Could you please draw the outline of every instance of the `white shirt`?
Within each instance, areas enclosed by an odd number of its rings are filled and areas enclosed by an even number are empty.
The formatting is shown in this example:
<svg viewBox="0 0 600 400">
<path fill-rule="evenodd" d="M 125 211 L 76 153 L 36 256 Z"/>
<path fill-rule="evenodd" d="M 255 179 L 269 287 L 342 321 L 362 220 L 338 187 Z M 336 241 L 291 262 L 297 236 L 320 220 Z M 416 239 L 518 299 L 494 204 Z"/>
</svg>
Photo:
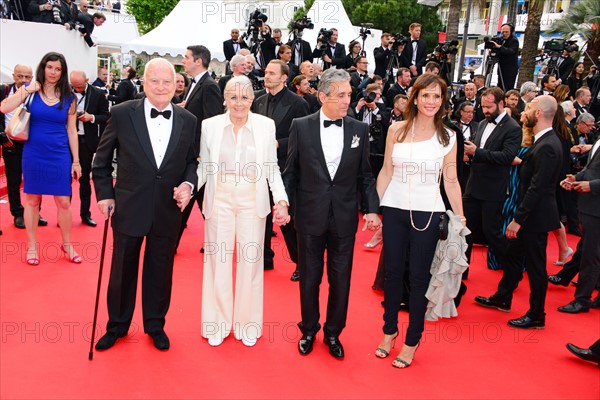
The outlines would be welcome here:
<svg viewBox="0 0 600 400">
<path fill-rule="evenodd" d="M 147 98 L 144 101 L 144 106 L 145 118 L 154 155 L 157 167 L 160 167 L 165 155 L 167 149 L 171 134 L 173 122 L 173 108 L 171 103 L 163 110 L 158 111 L 171 110 L 171 118 L 165 119 L 161 114 L 155 118 L 151 118 L 151 109 L 154 108 L 158 109 L 157 107 L 153 106 Z"/>
<path fill-rule="evenodd" d="M 331 179 L 333 179 L 339 166 L 344 144 L 344 133 L 343 128 L 333 124 L 326 128 L 324 126 L 324 120 L 331 120 L 320 110 L 320 135 L 322 147 L 325 159 L 330 175 Z"/>
<path fill-rule="evenodd" d="M 594 156 L 594 155 L 600 146 L 600 140 L 596 140 L 596 141 L 592 147 L 589 158 L 591 160 Z"/>
<path fill-rule="evenodd" d="M 411 65 L 416 65 L 416 61 L 418 45 L 418 42 L 412 42 L 412 40 L 419 40 L 417 39 L 412 39 L 411 37 L 411 45 L 413 50 L 411 63 L 413 64 Z"/>
<path fill-rule="evenodd" d="M 238 177 L 245 177 L 250 178 L 248 182 L 252 183 L 259 174 L 256 162 L 256 148 L 254 134 L 251 129 L 250 119 L 239 129 L 236 137 L 233 130 L 234 125 L 228 115 L 227 122 L 223 129 L 219 158 L 219 172 L 222 174 L 232 174 Z"/>
<path fill-rule="evenodd" d="M 462 121 L 460 121 L 462 128 L 462 133 L 465 140 L 471 140 L 471 135 L 470 126 L 469 124 Z"/>
<path fill-rule="evenodd" d="M 185 99 L 187 101 L 193 91 L 200 80 L 208 71 L 203 71 L 194 77 L 195 82 L 194 82 L 190 85 L 190 89 Z"/>
<path fill-rule="evenodd" d="M 494 130 L 497 126 L 497 125 L 502 119 L 506 115 L 506 111 L 503 111 L 495 120 L 496 124 L 490 123 L 488 123 L 484 131 L 481 139 L 480 148 L 484 148 L 485 144 Z"/>
<path fill-rule="evenodd" d="M 551 127 L 543 130 L 534 135 L 534 143 L 535 143 L 543 136 L 549 131 L 552 130 L 552 127 Z"/>
<path fill-rule="evenodd" d="M 77 104 L 77 114 L 85 112 L 85 97 L 83 94 L 79 93 L 75 93 Z M 78 135 L 84 135 L 84 131 L 83 122 L 77 120 Z M 88 89 L 86 85 L 86 87 L 86 92 Z"/>
</svg>

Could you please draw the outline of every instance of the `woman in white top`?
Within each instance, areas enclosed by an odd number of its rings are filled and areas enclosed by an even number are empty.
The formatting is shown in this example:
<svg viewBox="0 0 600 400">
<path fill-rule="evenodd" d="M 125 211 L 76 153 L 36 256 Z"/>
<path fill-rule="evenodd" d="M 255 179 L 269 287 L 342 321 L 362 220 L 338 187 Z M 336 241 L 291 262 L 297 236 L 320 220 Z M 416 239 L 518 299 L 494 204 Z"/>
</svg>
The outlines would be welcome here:
<svg viewBox="0 0 600 400">
<path fill-rule="evenodd" d="M 388 133 L 383 168 L 378 176 L 377 189 L 383 209 L 383 235 L 386 270 L 384 289 L 384 335 L 376 352 L 376 357 L 383 358 L 388 356 L 398 332 L 398 313 L 402 297 L 405 268 L 408 264 L 410 287 L 409 322 L 404 345 L 392 364 L 396 368 L 406 368 L 411 364 L 423 331 L 427 300 L 425 296 L 430 279 L 430 269 L 439 235 L 438 230 L 440 216 L 445 210 L 439 187 L 439 179 L 444 178 L 444 186 L 453 211 L 456 215 L 463 215 L 460 185 L 456 177 L 456 138 L 453 132 L 444 127 L 443 122 L 447 100 L 447 86 L 443 79 L 433 74 L 424 74 L 416 80 L 407 104 L 406 120 L 391 125 Z"/>
<path fill-rule="evenodd" d="M 202 126 L 198 188 L 206 184 L 203 205 L 203 213 L 206 219 L 205 228 L 205 245 L 202 297 L 202 334 L 212 346 L 219 346 L 232 330 L 236 339 L 241 340 L 245 346 L 253 346 L 262 333 L 263 311 L 263 248 L 266 216 L 271 212 L 269 193 L 270 188 L 275 204 L 273 208 L 274 222 L 280 225 L 289 223 L 288 200 L 277 163 L 275 132 L 275 125 L 272 119 L 249 112 L 254 96 L 251 82 L 246 76 L 236 76 L 228 81 L 224 91 L 226 113 L 204 120 Z M 235 296 L 233 292 L 232 269 L 235 262 L 236 269 Z"/>
</svg>

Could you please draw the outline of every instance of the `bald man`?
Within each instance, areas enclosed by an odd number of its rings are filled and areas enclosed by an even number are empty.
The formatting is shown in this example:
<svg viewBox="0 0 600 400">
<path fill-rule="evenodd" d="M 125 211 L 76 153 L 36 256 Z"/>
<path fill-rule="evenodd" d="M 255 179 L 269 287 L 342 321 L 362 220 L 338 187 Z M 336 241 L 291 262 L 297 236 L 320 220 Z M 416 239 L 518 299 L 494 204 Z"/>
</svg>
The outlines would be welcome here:
<svg viewBox="0 0 600 400">
<path fill-rule="evenodd" d="M 70 80 L 77 98 L 78 131 L 79 149 L 79 157 L 82 170 L 81 178 L 79 178 L 80 186 L 79 190 L 80 196 L 80 215 L 83 224 L 93 227 L 97 224 L 91 217 L 90 209 L 91 197 L 91 190 L 90 179 L 92 160 L 96 151 L 101 136 L 104 130 L 109 117 L 108 101 L 103 90 L 99 88 L 89 84 L 89 80 L 84 71 L 75 70 L 70 73 Z"/>
<path fill-rule="evenodd" d="M 560 176 L 562 161 L 562 146 L 558 136 L 552 128 L 552 122 L 557 109 L 556 100 L 551 96 L 544 95 L 531 100 L 523 114 L 524 126 L 533 129 L 533 144 L 521 164 L 519 193 L 517 202 L 518 206 L 513 219 L 506 229 L 505 235 L 509 240 L 506 265 L 496 293 L 488 298 L 479 296 L 475 298 L 476 304 L 505 311 L 510 311 L 512 295 L 523 275 L 522 268 L 524 260 L 531 290 L 530 299 L 530 308 L 524 316 L 508 321 L 509 326 L 524 329 L 534 328 L 542 330 L 545 326 L 545 316 L 544 307 L 547 288 L 546 252 L 548 232 L 560 228 L 560 222 L 555 195 Z"/>
</svg>

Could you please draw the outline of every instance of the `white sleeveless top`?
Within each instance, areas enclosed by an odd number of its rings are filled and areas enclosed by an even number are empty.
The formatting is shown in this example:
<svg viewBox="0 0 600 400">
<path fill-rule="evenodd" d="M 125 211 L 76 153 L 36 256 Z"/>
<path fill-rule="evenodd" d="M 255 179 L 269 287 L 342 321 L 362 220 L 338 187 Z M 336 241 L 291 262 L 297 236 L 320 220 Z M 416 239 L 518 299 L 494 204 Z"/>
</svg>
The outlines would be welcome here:
<svg viewBox="0 0 600 400">
<path fill-rule="evenodd" d="M 411 143 L 406 141 L 402 143 L 395 143 L 392 152 L 393 173 L 392 178 L 379 205 L 407 210 L 431 212 L 435 211 L 444 212 L 445 208 L 440 192 L 439 187 L 444 157 L 450 152 L 456 141 L 455 132 L 447 129 L 450 139 L 448 146 L 443 146 L 439 141 L 436 134 L 429 140 Z"/>
</svg>

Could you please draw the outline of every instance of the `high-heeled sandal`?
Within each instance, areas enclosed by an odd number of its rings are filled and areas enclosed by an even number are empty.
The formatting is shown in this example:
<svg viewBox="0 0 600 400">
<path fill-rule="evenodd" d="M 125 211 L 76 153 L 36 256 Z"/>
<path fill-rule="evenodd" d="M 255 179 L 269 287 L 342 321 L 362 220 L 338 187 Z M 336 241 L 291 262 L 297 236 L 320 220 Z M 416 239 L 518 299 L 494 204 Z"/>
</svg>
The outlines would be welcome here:
<svg viewBox="0 0 600 400">
<path fill-rule="evenodd" d="M 375 356 L 379 358 L 385 358 L 389 356 L 389 352 L 395 347 L 396 338 L 398 337 L 399 332 L 396 332 L 392 337 L 390 341 L 391 345 L 390 350 L 386 350 L 382 347 L 378 347 L 375 351 Z"/>
<path fill-rule="evenodd" d="M 559 266 L 563 266 L 567 261 L 574 253 L 573 249 L 569 247 L 568 248 L 567 253 L 564 259 L 565 260 L 558 260 L 554 262 L 554 265 Z"/>
<path fill-rule="evenodd" d="M 61 245 L 61 250 L 62 250 L 64 255 L 68 258 L 71 263 L 81 264 L 82 262 L 82 257 L 76 254 L 72 257 L 70 257 L 64 246 L 65 245 Z"/>
<path fill-rule="evenodd" d="M 410 362 L 406 361 L 398 356 L 395 359 L 392 363 L 393 367 L 401 369 L 408 368 L 414 361 L 415 356 L 418 349 L 420 345 L 420 341 L 415 347 L 415 350 L 413 354 L 413 358 Z"/>
<path fill-rule="evenodd" d="M 382 234 L 382 230 L 380 229 L 378 230 L 377 230 L 373 236 L 370 241 L 364 244 L 364 247 L 369 248 L 374 248 L 381 244 L 382 244 L 382 238 L 383 240 Z"/>
<path fill-rule="evenodd" d="M 37 251 L 35 251 L 35 257 L 30 257 L 26 258 L 26 263 L 29 265 L 38 265 L 40 264 L 40 260 L 37 255 Z M 30 252 L 28 248 L 27 252 L 28 256 Z"/>
</svg>

